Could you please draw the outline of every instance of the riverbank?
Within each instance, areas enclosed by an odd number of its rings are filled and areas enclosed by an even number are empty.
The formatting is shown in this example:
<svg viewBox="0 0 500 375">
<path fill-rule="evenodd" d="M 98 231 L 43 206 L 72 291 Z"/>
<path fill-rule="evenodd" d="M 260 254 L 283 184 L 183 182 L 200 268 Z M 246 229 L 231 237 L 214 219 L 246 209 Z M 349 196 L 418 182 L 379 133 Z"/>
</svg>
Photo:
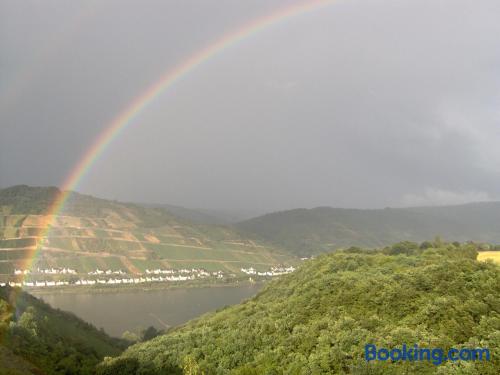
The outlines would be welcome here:
<svg viewBox="0 0 500 375">
<path fill-rule="evenodd" d="M 264 286 L 269 280 L 264 279 L 256 281 L 251 281 L 247 278 L 235 279 L 221 281 L 217 280 L 207 282 L 206 280 L 199 280 L 178 282 L 162 283 L 138 284 L 106 285 L 75 286 L 75 285 L 58 286 L 50 288 L 43 288 L 31 287 L 22 290 L 36 296 L 59 294 L 95 294 L 118 293 L 128 292 L 151 291 L 200 288 L 238 287 L 249 286 Z"/>
</svg>

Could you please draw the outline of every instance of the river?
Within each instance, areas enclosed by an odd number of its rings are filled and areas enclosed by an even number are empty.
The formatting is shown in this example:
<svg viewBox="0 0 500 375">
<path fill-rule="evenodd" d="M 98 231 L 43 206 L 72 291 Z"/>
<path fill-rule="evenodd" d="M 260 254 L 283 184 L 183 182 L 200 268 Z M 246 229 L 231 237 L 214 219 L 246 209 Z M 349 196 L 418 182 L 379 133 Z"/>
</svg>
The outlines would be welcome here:
<svg viewBox="0 0 500 375">
<path fill-rule="evenodd" d="M 136 331 L 151 326 L 162 329 L 168 326 L 174 326 L 184 323 L 205 313 L 229 305 L 236 304 L 255 295 L 262 287 L 258 285 L 246 285 L 231 287 L 183 288 L 146 291 L 126 291 L 114 293 L 72 293 L 34 294 L 55 308 L 72 312 L 98 328 L 102 328 L 110 335 L 120 337 L 125 330 Z"/>
</svg>

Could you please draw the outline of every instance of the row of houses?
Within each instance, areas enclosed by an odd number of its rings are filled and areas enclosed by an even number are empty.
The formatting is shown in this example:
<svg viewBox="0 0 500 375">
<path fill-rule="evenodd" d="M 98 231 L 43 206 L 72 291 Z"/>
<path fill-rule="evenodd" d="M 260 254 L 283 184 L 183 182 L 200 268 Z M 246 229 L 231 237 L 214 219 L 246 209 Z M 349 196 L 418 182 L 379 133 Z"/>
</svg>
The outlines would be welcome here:
<svg viewBox="0 0 500 375">
<path fill-rule="evenodd" d="M 290 273 L 295 271 L 295 267 L 291 266 L 289 267 L 272 267 L 270 271 L 268 271 L 260 272 L 253 268 L 254 267 L 246 268 L 241 268 L 242 272 L 248 275 L 267 276 L 278 276 Z"/>
<path fill-rule="evenodd" d="M 194 280 L 198 277 L 194 275 L 185 276 L 183 275 L 172 275 L 164 277 L 162 276 L 127 278 L 115 278 L 91 280 L 92 279 L 80 279 L 73 282 L 65 281 L 30 281 L 16 282 L 0 283 L 0 286 L 4 286 L 8 285 L 12 287 L 50 287 L 70 285 L 81 286 L 87 286 L 100 284 L 101 285 L 133 284 L 162 282 L 185 281 Z M 220 279 L 221 279 L 225 276 L 221 273 L 215 275 Z"/>
<path fill-rule="evenodd" d="M 23 287 L 21 286 L 30 287 L 45 287 L 62 286 L 71 284 L 67 281 L 37 281 L 29 282 L 31 281 L 15 282 L 11 281 L 7 283 L 0 283 L 1 288 L 7 285 L 8 285 L 12 287 Z"/>
<path fill-rule="evenodd" d="M 77 270 L 70 268 L 63 267 L 65 268 L 51 268 L 43 269 L 37 268 L 36 272 L 32 272 L 31 270 L 27 269 L 14 269 L 14 275 L 26 275 L 35 273 L 42 274 L 49 274 L 54 275 L 58 274 L 67 275 L 77 275 Z M 100 275 L 104 274 L 109 275 L 114 274 L 119 275 L 123 275 L 126 273 L 121 270 L 103 270 L 97 269 L 94 271 L 88 272 L 89 275 Z"/>
<path fill-rule="evenodd" d="M 220 275 L 224 275 L 224 271 L 217 271 L 209 272 L 204 269 L 191 268 L 193 269 L 158 269 L 152 270 L 146 269 L 145 272 L 148 275 L 158 275 L 165 274 L 174 275 L 179 274 L 190 275 L 194 275 L 198 277 L 207 277 L 212 276 L 219 277 Z"/>
<path fill-rule="evenodd" d="M 114 274 L 119 275 L 123 275 L 126 273 L 120 269 L 118 270 L 113 270 L 107 269 L 109 270 L 104 270 L 96 269 L 95 271 L 91 271 L 87 273 L 90 275 L 110 275 Z"/>
<path fill-rule="evenodd" d="M 37 268 L 36 273 L 41 274 L 69 274 L 73 275 L 77 274 L 76 270 L 69 268 L 51 268 L 43 269 Z M 33 272 L 27 269 L 15 269 L 14 271 L 14 275 L 27 275 L 32 273 Z"/>
<path fill-rule="evenodd" d="M 193 275 L 200 277 L 218 276 L 223 275 L 223 271 L 217 271 L 209 272 L 203 269 L 191 268 L 193 269 L 156 269 L 152 270 L 146 269 L 145 272 L 146 275 Z M 62 275 L 76 275 L 77 271 L 70 268 L 59 268 L 41 269 L 39 267 L 35 273 L 27 269 L 15 269 L 14 274 L 15 276 L 32 274 L 36 273 L 39 274 Z M 107 275 L 126 275 L 126 272 L 120 269 L 116 270 L 107 269 L 107 270 L 96 269 L 96 270 L 88 272 L 88 275 L 94 276 Z"/>
<path fill-rule="evenodd" d="M 31 270 L 27 270 L 15 269 L 14 272 L 15 275 L 26 275 L 32 272 L 29 271 Z"/>
<path fill-rule="evenodd" d="M 274 275 L 278 275 L 291 273 L 295 271 L 295 267 L 291 266 L 287 267 L 283 267 L 277 266 L 279 267 L 271 267 L 271 271 L 273 274 Z"/>
<path fill-rule="evenodd" d="M 176 274 L 174 273 L 188 274 L 204 272 L 206 271 L 202 269 L 191 268 L 193 269 L 157 269 L 151 270 L 147 269 L 145 270 L 146 274 Z"/>
</svg>

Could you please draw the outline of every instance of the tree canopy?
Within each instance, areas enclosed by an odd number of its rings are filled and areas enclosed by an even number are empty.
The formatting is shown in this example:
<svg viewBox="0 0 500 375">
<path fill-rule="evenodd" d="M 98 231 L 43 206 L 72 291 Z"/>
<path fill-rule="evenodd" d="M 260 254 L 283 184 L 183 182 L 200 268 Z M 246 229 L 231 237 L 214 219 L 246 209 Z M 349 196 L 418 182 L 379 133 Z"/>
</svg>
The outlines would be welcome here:
<svg viewBox="0 0 500 375">
<path fill-rule="evenodd" d="M 180 373 L 188 367 L 192 373 L 219 374 L 348 374 L 424 374 L 428 373 L 453 374 L 497 374 L 499 369 L 500 329 L 500 267 L 492 262 L 478 262 L 475 244 L 448 244 L 440 242 L 436 245 L 427 243 L 422 246 L 409 242 L 401 243 L 375 251 L 353 249 L 320 256 L 314 260 L 308 261 L 294 273 L 272 282 L 257 296 L 241 304 L 209 314 L 145 343 L 132 346 L 116 359 L 109 359 L 102 364 L 99 370 L 101 374 L 116 373 L 116 369 L 133 363 L 134 372 L 143 374 Z M 404 343 L 431 348 L 490 348 L 492 361 L 460 362 L 446 362 L 438 366 L 428 362 L 366 362 L 363 356 L 366 343 L 389 348 L 400 346 Z"/>
</svg>

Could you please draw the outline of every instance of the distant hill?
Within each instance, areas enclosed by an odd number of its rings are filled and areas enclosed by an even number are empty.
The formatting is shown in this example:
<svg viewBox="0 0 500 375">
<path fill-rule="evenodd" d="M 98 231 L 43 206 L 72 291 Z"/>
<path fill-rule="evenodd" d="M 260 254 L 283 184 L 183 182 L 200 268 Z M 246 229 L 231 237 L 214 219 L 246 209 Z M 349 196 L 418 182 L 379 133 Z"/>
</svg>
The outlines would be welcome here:
<svg viewBox="0 0 500 375">
<path fill-rule="evenodd" d="M 169 212 L 179 217 L 197 224 L 222 225 L 230 225 L 245 220 L 258 216 L 263 213 L 260 213 L 242 210 L 226 210 L 204 209 L 196 209 L 166 204 L 143 204 L 147 207 L 152 207 L 163 208 Z"/>
<path fill-rule="evenodd" d="M 368 210 L 321 207 L 310 209 L 297 209 L 269 214 L 238 223 L 236 227 L 246 234 L 257 236 L 278 246 L 282 246 L 299 255 L 307 256 L 338 248 L 354 246 L 377 247 L 404 240 L 417 241 L 429 240 L 437 236 L 450 240 L 465 241 L 469 240 L 493 243 L 500 243 L 500 202 L 486 202 L 453 206 L 410 208 L 393 208 Z"/>
<path fill-rule="evenodd" d="M 500 369 L 500 322 L 498 312 L 500 304 L 500 266 L 476 261 L 475 245 L 455 245 L 447 244 L 419 246 L 411 243 L 402 243 L 386 249 L 369 251 L 355 250 L 334 252 L 303 263 L 297 271 L 270 283 L 255 297 L 240 304 L 203 316 L 146 343 L 132 346 L 116 359 L 105 360 L 97 372 L 101 375 L 127 374 L 227 374 L 246 375 L 269 374 L 371 374 L 382 375 L 413 374 L 470 374 L 497 375 Z M 405 344 L 428 349 L 441 348 L 445 354 L 452 348 L 489 348 L 491 361 L 479 360 L 468 362 L 439 362 L 436 355 L 429 361 L 365 361 L 365 344 L 374 344 L 377 348 L 400 349 Z"/>
<path fill-rule="evenodd" d="M 42 268 L 72 268 L 85 275 L 97 269 L 106 270 L 121 270 L 130 274 L 142 274 L 147 269 L 168 269 L 201 268 L 211 271 L 220 271 L 239 274 L 242 267 L 251 267 L 264 270 L 276 265 L 296 262 L 290 255 L 225 226 L 197 224 L 179 217 L 165 209 L 107 200 L 72 192 L 62 212 L 58 214 L 47 238 L 43 242 L 40 235 L 46 227 L 48 209 L 60 191 L 53 187 L 31 187 L 23 185 L 0 190 L 0 282 L 13 273 L 15 268 L 22 268 L 31 255 L 36 244 L 41 244 L 41 250 L 33 267 Z"/>
<path fill-rule="evenodd" d="M 0 374 L 93 374 L 96 365 L 105 357 L 119 354 L 128 344 L 123 340 L 112 338 L 89 324 L 81 320 L 72 314 L 54 309 L 40 300 L 18 289 L 7 287 L 0 287 Z"/>
</svg>

